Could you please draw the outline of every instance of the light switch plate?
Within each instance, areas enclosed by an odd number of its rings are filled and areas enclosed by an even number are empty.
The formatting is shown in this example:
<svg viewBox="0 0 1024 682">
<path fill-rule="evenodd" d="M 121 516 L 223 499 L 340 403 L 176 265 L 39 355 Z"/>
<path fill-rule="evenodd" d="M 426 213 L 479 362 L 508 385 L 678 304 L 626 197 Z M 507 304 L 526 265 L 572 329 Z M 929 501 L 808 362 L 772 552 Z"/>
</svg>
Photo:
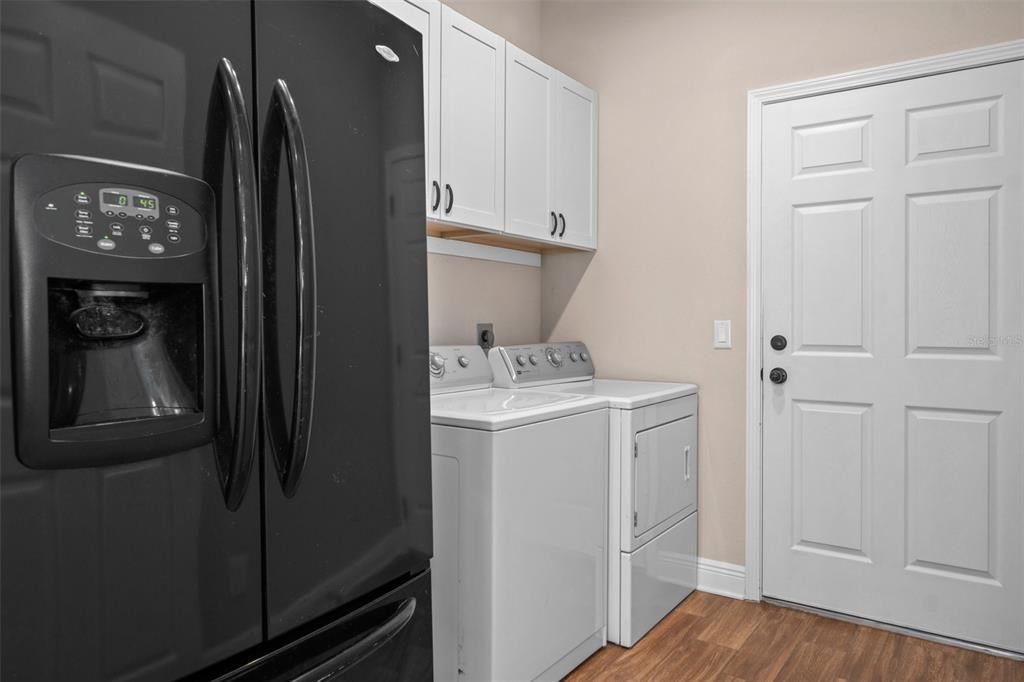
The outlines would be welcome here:
<svg viewBox="0 0 1024 682">
<path fill-rule="evenodd" d="M 731 320 L 715 320 L 713 327 L 713 348 L 718 349 L 732 349 L 731 332 Z"/>
</svg>

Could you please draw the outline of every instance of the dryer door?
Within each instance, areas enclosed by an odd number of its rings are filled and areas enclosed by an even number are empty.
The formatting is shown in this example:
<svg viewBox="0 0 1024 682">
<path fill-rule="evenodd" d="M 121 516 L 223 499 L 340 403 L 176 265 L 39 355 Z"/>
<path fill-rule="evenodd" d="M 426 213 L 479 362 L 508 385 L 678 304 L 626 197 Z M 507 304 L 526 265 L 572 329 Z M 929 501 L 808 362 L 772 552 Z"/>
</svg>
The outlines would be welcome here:
<svg viewBox="0 0 1024 682">
<path fill-rule="evenodd" d="M 697 426 L 695 416 L 690 416 L 637 432 L 634 438 L 634 496 L 633 537 L 638 538 L 670 518 L 696 509 L 697 500 L 696 453 Z"/>
</svg>

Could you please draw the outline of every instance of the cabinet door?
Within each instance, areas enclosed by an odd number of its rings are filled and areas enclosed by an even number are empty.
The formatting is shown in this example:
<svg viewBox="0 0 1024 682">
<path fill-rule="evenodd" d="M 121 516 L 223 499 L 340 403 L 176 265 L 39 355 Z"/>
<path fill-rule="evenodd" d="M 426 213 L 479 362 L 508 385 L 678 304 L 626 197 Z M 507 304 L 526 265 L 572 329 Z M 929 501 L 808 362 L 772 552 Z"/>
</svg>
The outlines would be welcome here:
<svg viewBox="0 0 1024 682">
<path fill-rule="evenodd" d="M 506 58 L 506 201 L 505 228 L 508 233 L 536 239 L 557 241 L 556 234 L 558 227 L 553 200 L 554 183 L 553 172 L 555 98 L 559 74 L 555 70 L 509 43 Z"/>
<path fill-rule="evenodd" d="M 555 171 L 555 209 L 560 222 L 557 234 L 559 241 L 567 245 L 590 249 L 597 248 L 596 195 L 597 173 L 597 100 L 595 92 L 561 74 L 556 96 Z"/>
<path fill-rule="evenodd" d="M 442 79 L 444 83 L 441 100 L 441 179 L 443 193 L 439 217 L 444 220 L 481 228 L 499 231 L 504 228 L 504 208 L 505 40 L 446 7 L 442 8 Z"/>
<path fill-rule="evenodd" d="M 696 418 L 690 416 L 639 432 L 635 435 L 634 478 L 634 520 L 633 537 L 640 537 L 660 524 L 681 514 L 685 514 L 696 508 Z"/>
<path fill-rule="evenodd" d="M 440 215 L 443 191 L 440 182 L 440 119 L 441 97 L 440 93 L 441 67 L 441 3 L 437 0 L 370 0 L 421 33 L 423 42 L 422 53 L 424 82 L 423 91 L 424 103 L 425 157 L 426 215 L 431 218 L 436 218 Z"/>
</svg>

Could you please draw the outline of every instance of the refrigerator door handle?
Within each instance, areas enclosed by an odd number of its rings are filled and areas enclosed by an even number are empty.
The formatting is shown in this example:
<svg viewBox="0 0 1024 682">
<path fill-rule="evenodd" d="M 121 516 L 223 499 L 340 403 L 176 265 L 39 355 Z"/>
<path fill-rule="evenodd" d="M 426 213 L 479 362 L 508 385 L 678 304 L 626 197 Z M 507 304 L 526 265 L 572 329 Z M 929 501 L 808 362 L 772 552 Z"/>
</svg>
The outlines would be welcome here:
<svg viewBox="0 0 1024 682">
<path fill-rule="evenodd" d="M 235 203 L 239 276 L 238 281 L 238 330 L 237 383 L 235 389 L 235 422 L 233 427 L 224 423 L 229 420 L 227 378 L 223 373 L 219 379 L 220 391 L 217 448 L 219 473 L 227 507 L 234 511 L 241 505 L 252 469 L 255 454 L 261 347 L 260 323 L 262 315 L 260 295 L 261 290 L 259 209 L 252 139 L 242 88 L 233 64 L 225 57 L 218 64 L 214 93 L 211 99 L 207 121 L 208 141 L 204 167 L 206 177 L 213 185 L 217 196 L 223 201 L 220 185 L 223 174 L 223 145 L 218 143 L 227 135 L 233 168 L 233 194 Z M 226 353 L 221 340 L 221 356 Z M 216 136 L 210 136 L 211 131 L 218 131 Z"/>
<path fill-rule="evenodd" d="M 353 645 L 295 677 L 293 682 L 324 682 L 340 675 L 399 634 L 413 618 L 417 603 L 414 597 L 404 599 L 385 621 L 359 637 Z"/>
<path fill-rule="evenodd" d="M 316 357 L 317 311 L 313 210 L 307 153 L 297 106 L 285 80 L 279 78 L 275 83 L 262 141 L 264 153 L 261 164 L 262 220 L 266 247 L 265 260 L 268 307 L 273 311 L 276 283 L 274 258 L 277 235 L 277 182 L 283 141 L 286 148 L 291 185 L 292 216 L 294 225 L 297 324 L 296 329 L 296 383 L 291 409 L 291 434 L 287 434 L 281 395 L 280 387 L 269 385 L 280 381 L 280 355 L 276 333 L 267 334 L 267 389 L 265 395 L 267 432 L 285 497 L 294 496 L 307 459 L 311 431 Z"/>
</svg>

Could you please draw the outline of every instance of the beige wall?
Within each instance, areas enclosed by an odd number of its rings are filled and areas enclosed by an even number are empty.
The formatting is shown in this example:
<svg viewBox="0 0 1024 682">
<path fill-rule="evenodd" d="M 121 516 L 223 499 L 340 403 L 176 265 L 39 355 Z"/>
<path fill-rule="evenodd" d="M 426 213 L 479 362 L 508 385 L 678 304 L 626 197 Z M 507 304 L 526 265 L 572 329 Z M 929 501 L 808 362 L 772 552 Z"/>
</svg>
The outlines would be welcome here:
<svg viewBox="0 0 1024 682">
<path fill-rule="evenodd" d="M 701 385 L 700 468 L 700 554 L 707 557 L 741 564 L 744 558 L 745 110 L 747 90 L 1024 37 L 1024 3 L 821 3 L 545 2 L 541 8 L 542 58 L 597 90 L 600 96 L 599 247 L 597 254 L 544 257 L 542 331 L 544 338 L 587 340 L 604 376 L 695 381 Z M 713 319 L 732 319 L 734 350 L 711 350 Z"/>
<path fill-rule="evenodd" d="M 493 321 L 497 340 L 501 344 L 535 343 L 540 341 L 540 300 L 541 272 L 538 268 L 430 254 L 428 258 L 428 289 L 431 344 L 451 344 L 472 343 L 475 338 L 475 323 Z M 531 53 L 540 54 L 541 6 L 538 0 L 514 1 L 446 0 L 445 4 Z"/>
<path fill-rule="evenodd" d="M 738 563 L 744 560 L 745 102 L 747 90 L 1024 37 L 1024 2 L 906 3 L 641 2 L 502 0 L 446 0 L 453 8 L 599 91 L 600 101 L 598 253 L 545 256 L 543 269 L 435 255 L 428 256 L 431 343 L 471 343 L 477 321 L 494 321 L 499 343 L 521 343 L 552 339 L 583 339 L 591 345 L 603 376 L 695 381 L 701 385 L 701 556 Z M 711 350 L 711 329 L 713 319 L 732 319 L 734 350 Z"/>
<path fill-rule="evenodd" d="M 428 258 L 429 331 L 430 343 L 444 345 L 469 344 L 474 342 L 477 322 L 493 322 L 497 342 L 501 344 L 535 343 L 539 341 L 541 324 L 541 307 L 540 303 L 541 271 L 536 267 L 500 263 L 431 253 Z"/>
</svg>

